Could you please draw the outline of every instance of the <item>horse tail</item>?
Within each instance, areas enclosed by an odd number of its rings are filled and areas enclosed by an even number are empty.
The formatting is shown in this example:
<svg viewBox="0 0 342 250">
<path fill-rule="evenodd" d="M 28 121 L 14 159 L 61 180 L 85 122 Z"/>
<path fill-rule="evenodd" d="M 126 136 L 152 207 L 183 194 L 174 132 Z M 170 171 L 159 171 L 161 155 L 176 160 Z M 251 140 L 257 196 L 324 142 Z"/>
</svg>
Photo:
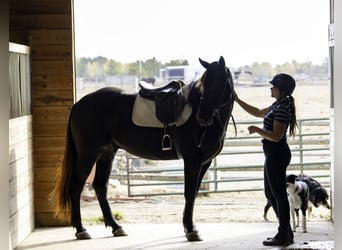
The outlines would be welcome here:
<svg viewBox="0 0 342 250">
<path fill-rule="evenodd" d="M 77 154 L 75 146 L 73 141 L 70 122 L 71 112 L 70 114 L 67 127 L 66 136 L 66 142 L 64 155 L 62 163 L 59 165 L 56 176 L 56 184 L 54 189 L 51 194 L 51 197 L 54 202 L 56 207 L 55 214 L 56 218 L 62 219 L 70 222 L 71 201 L 71 197 L 69 189 L 71 177 L 73 171 L 73 167 L 76 163 L 77 158 Z"/>
</svg>

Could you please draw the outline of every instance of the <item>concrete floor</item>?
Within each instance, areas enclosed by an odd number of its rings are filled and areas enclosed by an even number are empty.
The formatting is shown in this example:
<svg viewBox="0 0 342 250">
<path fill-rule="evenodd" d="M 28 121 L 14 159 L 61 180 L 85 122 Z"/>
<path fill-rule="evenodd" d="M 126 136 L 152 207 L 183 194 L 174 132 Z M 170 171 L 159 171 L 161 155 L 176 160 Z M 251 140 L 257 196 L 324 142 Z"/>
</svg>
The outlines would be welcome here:
<svg viewBox="0 0 342 250">
<path fill-rule="evenodd" d="M 87 229 L 92 236 L 92 240 L 76 240 L 74 236 L 74 230 L 70 227 L 38 228 L 16 248 L 19 250 L 28 249 L 41 250 L 98 249 L 104 250 L 109 249 L 196 249 L 285 249 L 334 249 L 334 225 L 330 222 L 311 222 L 307 225 L 309 233 L 295 232 L 295 236 L 294 243 L 286 248 L 266 247 L 262 245 L 262 241 L 269 237 L 274 236 L 277 227 L 277 223 L 199 223 L 197 227 L 201 234 L 203 241 L 199 242 L 188 242 L 183 233 L 182 224 L 124 224 L 123 227 L 128 234 L 128 237 L 112 237 L 110 228 L 106 228 L 102 225 L 88 226 Z"/>
</svg>

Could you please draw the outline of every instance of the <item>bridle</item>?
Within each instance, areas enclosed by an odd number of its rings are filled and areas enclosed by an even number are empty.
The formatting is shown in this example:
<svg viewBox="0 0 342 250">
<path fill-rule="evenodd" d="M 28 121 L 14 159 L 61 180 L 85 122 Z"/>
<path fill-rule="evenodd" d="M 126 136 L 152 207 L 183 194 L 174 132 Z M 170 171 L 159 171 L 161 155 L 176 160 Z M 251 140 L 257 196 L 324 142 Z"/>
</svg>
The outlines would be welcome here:
<svg viewBox="0 0 342 250">
<path fill-rule="evenodd" d="M 231 83 L 228 81 L 232 79 L 228 76 L 225 82 L 224 86 L 223 93 L 221 96 L 218 107 L 216 107 L 213 111 L 211 119 L 214 120 L 215 117 L 217 121 L 220 126 L 220 129 L 224 130 L 225 123 L 224 125 L 221 119 L 221 110 L 225 108 L 228 105 L 233 104 L 234 100 L 234 96 L 231 97 L 233 98 L 229 100 L 229 99 L 225 102 L 223 102 L 224 97 L 227 90 L 227 87 L 230 86 L 230 90 L 232 94 L 233 92 L 233 84 L 229 84 Z M 204 128 L 202 132 L 198 143 L 197 144 L 197 148 L 201 148 L 204 139 L 207 131 L 207 128 L 213 124 L 215 123 L 213 121 L 211 124 L 205 125 L 201 125 L 199 121 L 198 122 L 198 118 L 196 115 L 197 122 Z M 237 134 L 236 124 L 232 115 L 231 113 L 231 116 L 233 121 L 235 132 L 235 137 Z M 207 98 L 202 95 L 200 98 L 200 104 L 201 106 L 201 102 L 205 100 Z"/>
</svg>

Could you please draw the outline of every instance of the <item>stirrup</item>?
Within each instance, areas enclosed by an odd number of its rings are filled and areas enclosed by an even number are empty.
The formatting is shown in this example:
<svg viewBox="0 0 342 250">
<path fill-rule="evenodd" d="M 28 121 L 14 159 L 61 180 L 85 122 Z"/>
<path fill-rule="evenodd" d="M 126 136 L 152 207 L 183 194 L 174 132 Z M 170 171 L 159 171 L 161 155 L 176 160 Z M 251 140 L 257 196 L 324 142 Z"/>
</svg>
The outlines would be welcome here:
<svg viewBox="0 0 342 250">
<path fill-rule="evenodd" d="M 164 134 L 163 138 L 162 139 L 162 150 L 165 151 L 172 150 L 172 143 L 171 138 L 169 134 Z"/>
</svg>

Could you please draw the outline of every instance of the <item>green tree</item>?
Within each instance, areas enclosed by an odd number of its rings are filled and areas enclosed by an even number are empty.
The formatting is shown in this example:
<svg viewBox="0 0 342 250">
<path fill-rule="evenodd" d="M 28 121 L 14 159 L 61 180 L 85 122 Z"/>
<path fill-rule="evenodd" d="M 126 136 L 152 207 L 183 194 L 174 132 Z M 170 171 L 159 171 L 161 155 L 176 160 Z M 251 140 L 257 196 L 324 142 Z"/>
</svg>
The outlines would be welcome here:
<svg viewBox="0 0 342 250">
<path fill-rule="evenodd" d="M 189 65 L 188 61 L 185 59 L 177 59 L 175 60 L 173 59 L 169 62 L 164 64 L 166 65 L 163 66 L 178 66 Z"/>
<path fill-rule="evenodd" d="M 79 77 L 88 77 L 87 65 L 89 61 L 89 59 L 82 57 L 81 58 L 77 58 L 76 61 L 76 76 Z"/>
<path fill-rule="evenodd" d="M 87 69 L 89 76 L 95 78 L 96 80 L 97 81 L 103 79 L 104 75 L 103 74 L 102 64 L 101 66 L 98 62 L 89 62 L 87 65 Z"/>
<path fill-rule="evenodd" d="M 125 74 L 130 75 L 134 75 L 139 76 L 139 61 L 134 62 L 128 63 L 126 65 Z"/>
<path fill-rule="evenodd" d="M 118 75 L 122 75 L 124 71 L 124 67 L 122 63 L 117 62 L 112 59 L 108 60 L 103 64 L 103 71 L 105 75 L 112 75 L 110 76 Z"/>
<path fill-rule="evenodd" d="M 142 77 L 149 77 L 158 76 L 159 74 L 159 70 L 162 66 L 161 62 L 157 61 L 155 57 L 154 57 L 150 59 L 149 59 L 142 63 L 143 73 Z"/>
</svg>

